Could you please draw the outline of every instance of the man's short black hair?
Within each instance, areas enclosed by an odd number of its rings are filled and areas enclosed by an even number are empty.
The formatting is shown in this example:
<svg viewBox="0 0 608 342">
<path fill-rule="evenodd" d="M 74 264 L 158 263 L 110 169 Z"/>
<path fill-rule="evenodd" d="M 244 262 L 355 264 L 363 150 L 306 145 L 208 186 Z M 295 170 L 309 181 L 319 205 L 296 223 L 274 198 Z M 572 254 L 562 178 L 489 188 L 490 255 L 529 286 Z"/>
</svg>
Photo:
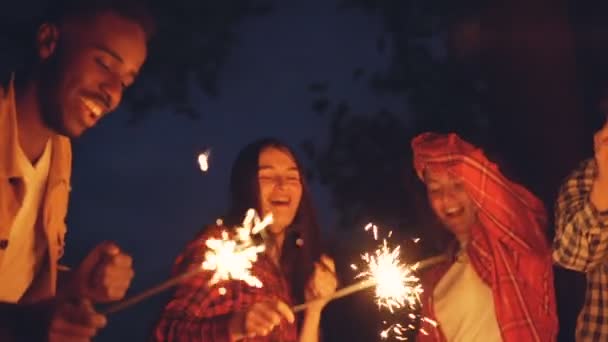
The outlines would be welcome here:
<svg viewBox="0 0 608 342">
<path fill-rule="evenodd" d="M 108 11 L 139 24 L 145 32 L 147 40 L 150 40 L 155 33 L 156 29 L 156 24 L 153 14 L 145 0 L 61 0 L 59 1 L 50 1 L 53 3 L 44 16 L 42 21 L 58 24 L 71 19 L 80 18 L 84 18 Z"/>
</svg>

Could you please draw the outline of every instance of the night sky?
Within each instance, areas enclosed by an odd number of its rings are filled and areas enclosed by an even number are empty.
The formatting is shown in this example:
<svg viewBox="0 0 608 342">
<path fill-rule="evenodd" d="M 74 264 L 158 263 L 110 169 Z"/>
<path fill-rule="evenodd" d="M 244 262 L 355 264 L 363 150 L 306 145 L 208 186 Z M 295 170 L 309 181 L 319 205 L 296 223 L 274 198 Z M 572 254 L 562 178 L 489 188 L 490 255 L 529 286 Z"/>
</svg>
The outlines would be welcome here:
<svg viewBox="0 0 608 342">
<path fill-rule="evenodd" d="M 267 15 L 248 20 L 237 31 L 240 40 L 221 76 L 219 98 L 210 99 L 200 94 L 201 119 L 193 121 L 169 112 L 157 112 L 136 126 L 128 125 L 129 113 L 118 111 L 110 115 L 74 144 L 74 162 L 66 255 L 64 262 L 74 266 L 95 245 L 104 240 L 114 240 L 134 257 L 136 275 L 130 293 L 136 293 L 167 278 L 173 260 L 185 244 L 204 225 L 222 214 L 226 206 L 229 169 L 240 148 L 255 139 L 266 136 L 278 137 L 295 147 L 306 138 L 322 144 L 326 137 L 328 122 L 311 110 L 312 96 L 306 89 L 309 82 L 326 80 L 330 82 L 330 96 L 351 102 L 356 112 L 370 112 L 383 107 L 398 111 L 406 110 L 401 98 L 375 97 L 365 85 L 357 85 L 352 80 L 352 70 L 357 67 L 381 68 L 389 62 L 375 51 L 375 41 L 382 28 L 379 20 L 357 10 L 339 11 L 333 1 L 310 0 L 289 3 L 278 2 L 275 10 Z M 140 341 L 145 339 L 168 293 L 108 318 L 109 324 L 96 341 Z M 326 235 L 334 234 L 332 209 L 328 193 L 320 185 L 312 183 L 313 192 Z M 197 168 L 196 155 L 207 147 L 212 148 L 210 172 L 203 174 Z"/>
</svg>

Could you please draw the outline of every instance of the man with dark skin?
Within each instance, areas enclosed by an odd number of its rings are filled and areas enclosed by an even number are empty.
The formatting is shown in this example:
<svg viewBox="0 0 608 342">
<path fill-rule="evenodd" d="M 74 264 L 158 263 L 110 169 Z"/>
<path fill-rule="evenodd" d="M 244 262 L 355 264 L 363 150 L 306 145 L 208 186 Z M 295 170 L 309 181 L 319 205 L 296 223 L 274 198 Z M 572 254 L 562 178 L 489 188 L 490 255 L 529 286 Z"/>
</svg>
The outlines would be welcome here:
<svg viewBox="0 0 608 342">
<path fill-rule="evenodd" d="M 118 300 L 124 297 L 134 275 L 131 258 L 114 243 L 104 242 L 94 248 L 78 267 L 71 270 L 59 265 L 58 261 L 63 253 L 72 159 L 70 140 L 80 136 L 120 104 L 124 90 L 134 82 L 147 56 L 147 43 L 152 31 L 151 17 L 144 7 L 131 0 L 79 1 L 54 5 L 55 13 L 44 20 L 37 30 L 35 40 L 35 55 L 25 68 L 12 74 L 9 81 L 0 86 L 0 340 L 89 341 L 106 323 L 106 318 L 95 311 L 92 304 Z"/>
</svg>

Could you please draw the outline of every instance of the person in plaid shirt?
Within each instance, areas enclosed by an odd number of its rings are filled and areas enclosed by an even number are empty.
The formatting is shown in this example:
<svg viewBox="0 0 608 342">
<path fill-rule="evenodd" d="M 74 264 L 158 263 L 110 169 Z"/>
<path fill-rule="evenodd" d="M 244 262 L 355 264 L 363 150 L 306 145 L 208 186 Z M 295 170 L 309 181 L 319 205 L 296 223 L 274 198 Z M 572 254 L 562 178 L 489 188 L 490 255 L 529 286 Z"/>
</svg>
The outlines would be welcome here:
<svg viewBox="0 0 608 342">
<path fill-rule="evenodd" d="M 417 341 L 517 342 L 530 341 L 555 341 L 558 329 L 553 280 L 551 252 L 545 233 L 547 219 L 545 209 L 541 201 L 526 189 L 504 177 L 495 164 L 489 161 L 481 150 L 464 141 L 454 134 L 423 133 L 413 139 L 414 165 L 420 179 L 425 183 L 431 208 L 439 220 L 453 235 L 455 240 L 448 252 L 448 261 L 423 274 L 422 281 L 424 289 L 422 314 L 438 323 L 437 327 L 423 323 Z"/>
<path fill-rule="evenodd" d="M 252 287 L 241 281 L 228 281 L 209 287 L 208 282 L 210 274 L 204 273 L 187 280 L 177 288 L 173 298 L 166 306 L 154 330 L 153 341 L 297 341 L 318 341 L 321 312 L 327 301 L 316 301 L 306 311 L 301 319 L 296 320 L 290 308 L 294 304 L 331 295 L 338 285 L 333 260 L 320 252 L 320 235 L 310 196 L 301 173 L 302 169 L 289 148 L 274 139 L 263 139 L 249 145 L 242 150 L 233 166 L 230 185 L 232 205 L 225 220 L 228 227 L 239 225 L 248 208 L 255 208 L 263 214 L 273 213 L 273 222 L 262 236 L 267 247 L 252 268 L 252 272 L 264 285 L 260 288 Z M 225 227 L 211 225 L 189 244 L 184 253 L 178 257 L 174 271 L 177 274 L 199 267 L 204 257 L 206 240 L 211 237 L 217 237 Z"/>
<path fill-rule="evenodd" d="M 576 341 L 608 341 L 608 297 L 606 290 L 608 283 L 608 151 L 608 122 L 594 135 L 594 157 L 585 161 L 566 179 L 559 192 L 556 207 L 556 235 L 554 239 L 553 259 L 558 264 L 568 269 L 586 273 L 587 282 L 586 299 L 577 320 Z"/>
</svg>

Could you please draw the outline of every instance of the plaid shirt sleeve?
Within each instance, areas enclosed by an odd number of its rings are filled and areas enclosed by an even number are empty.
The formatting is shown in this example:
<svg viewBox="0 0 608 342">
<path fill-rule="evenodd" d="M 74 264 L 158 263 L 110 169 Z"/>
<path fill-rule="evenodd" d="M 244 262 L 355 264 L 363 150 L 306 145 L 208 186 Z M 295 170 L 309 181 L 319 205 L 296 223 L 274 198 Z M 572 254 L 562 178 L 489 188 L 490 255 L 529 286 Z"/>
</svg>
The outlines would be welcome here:
<svg viewBox="0 0 608 342">
<path fill-rule="evenodd" d="M 210 274 L 203 272 L 184 281 L 177 289 L 174 296 L 166 306 L 154 330 L 153 340 L 170 342 L 177 341 L 230 341 L 228 327 L 232 313 L 238 301 L 242 284 L 235 282 L 222 283 L 222 286 L 207 287 Z M 174 273 L 179 274 L 185 271 L 200 267 L 203 260 L 205 247 L 204 243 L 212 234 L 207 233 L 200 236 L 188 245 L 184 253 L 177 259 Z M 226 289 L 225 293 L 221 296 L 219 288 Z"/>
<path fill-rule="evenodd" d="M 467 187 L 472 198 L 480 210 L 479 217 L 480 223 L 489 234 L 497 238 L 518 251 L 544 254 L 549 255 L 549 246 L 545 236 L 545 230 L 547 222 L 547 215 L 543 203 L 529 191 L 522 186 L 507 179 L 499 170 L 497 165 L 487 160 L 479 149 L 475 152 L 462 157 L 463 161 L 460 166 L 464 180 L 469 183 Z"/>
<path fill-rule="evenodd" d="M 588 272 L 593 270 L 604 262 L 608 255 L 608 212 L 599 212 L 592 204 L 589 197 L 596 174 L 597 167 L 594 160 L 590 159 L 584 162 L 578 169 L 573 172 L 560 189 L 556 207 L 556 232 L 554 243 L 553 259 L 557 263 L 566 268 L 581 272 Z"/>
</svg>

